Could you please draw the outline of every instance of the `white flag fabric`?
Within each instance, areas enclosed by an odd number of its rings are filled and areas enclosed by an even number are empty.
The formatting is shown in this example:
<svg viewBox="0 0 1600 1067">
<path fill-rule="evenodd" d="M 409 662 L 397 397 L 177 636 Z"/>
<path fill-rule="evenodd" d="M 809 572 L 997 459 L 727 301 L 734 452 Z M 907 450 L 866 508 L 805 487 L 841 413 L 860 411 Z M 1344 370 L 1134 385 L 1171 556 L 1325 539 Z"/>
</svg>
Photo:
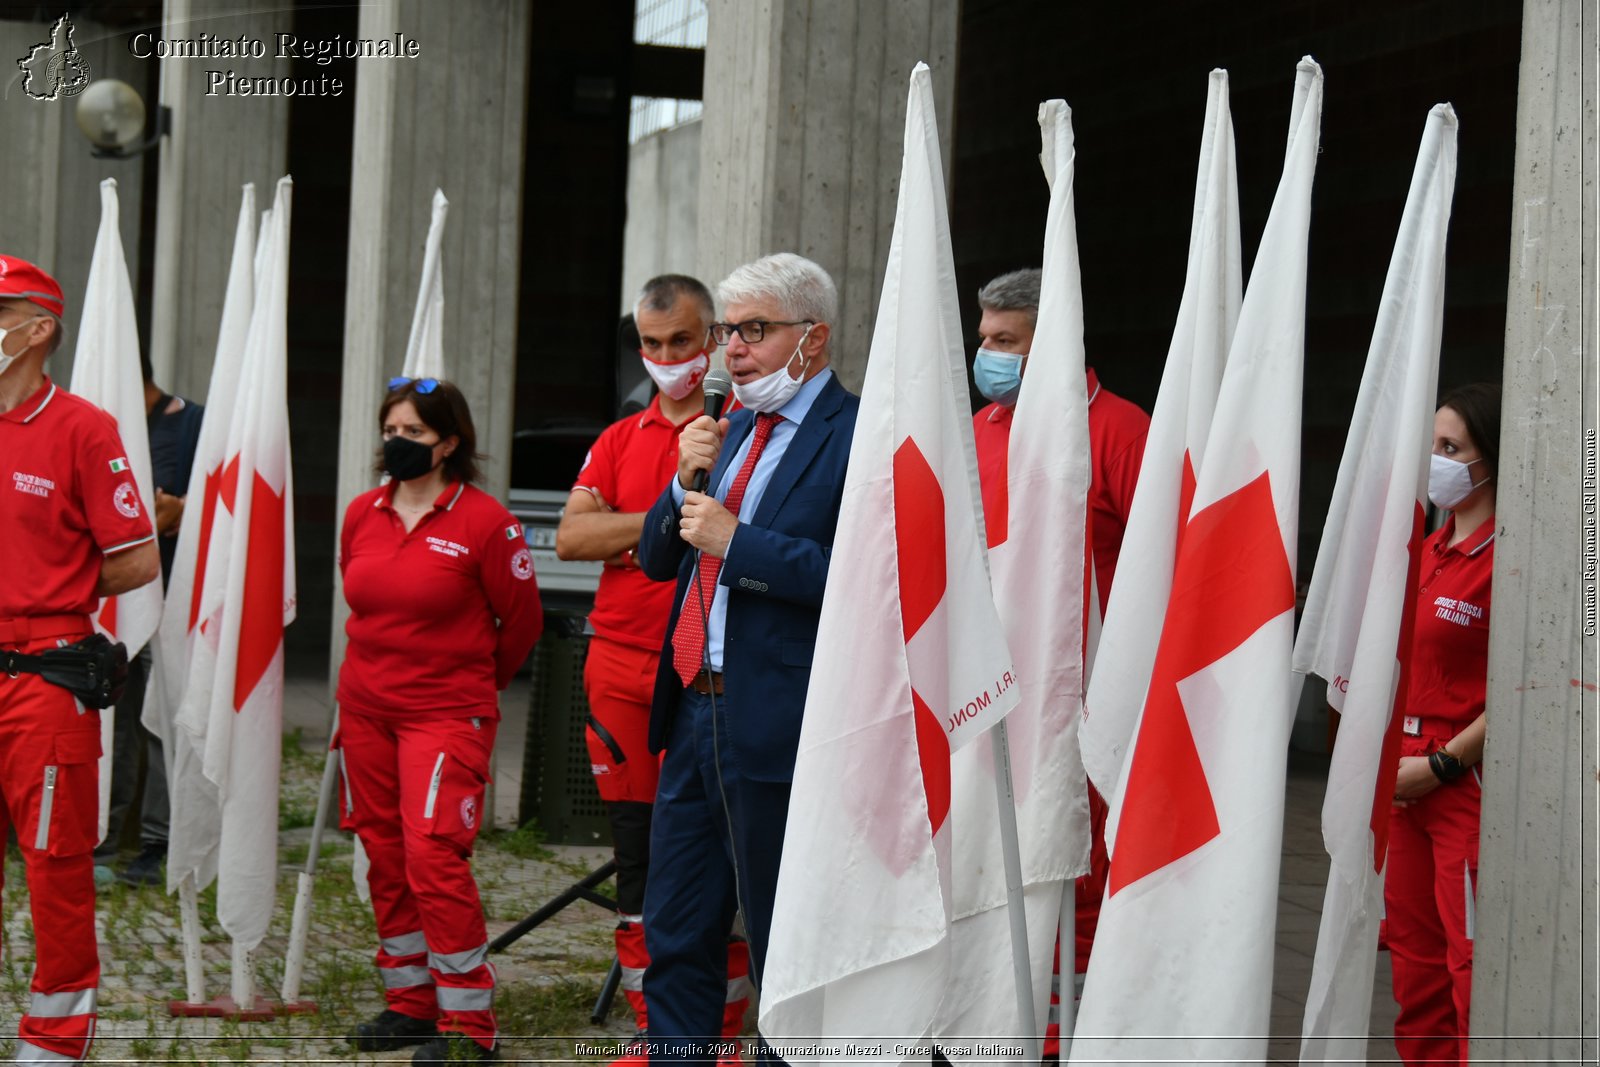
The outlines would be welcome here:
<svg viewBox="0 0 1600 1067">
<path fill-rule="evenodd" d="M 175 728 L 174 719 L 194 678 L 209 696 L 215 669 L 218 636 L 216 625 L 201 631 L 201 608 L 206 582 L 209 553 L 248 328 L 254 306 L 256 246 L 256 201 L 254 184 L 244 185 L 207 397 L 157 643 L 150 689 L 143 711 L 143 723 L 162 740 L 170 803 L 167 879 L 170 893 L 189 875 L 198 890 L 216 878 L 221 813 L 216 785 L 204 776 L 193 732 Z"/>
<path fill-rule="evenodd" d="M 1287 747 L 1292 719 L 1292 672 L 1306 270 L 1311 195 L 1322 100 L 1322 71 L 1308 57 L 1299 64 L 1286 160 L 1231 347 L 1189 518 L 1179 544 L 1170 597 L 1144 710 L 1105 835 L 1113 847 L 1108 883 L 1072 1049 L 1072 1062 L 1250 1062 L 1264 1058 L 1269 1024 Z"/>
<path fill-rule="evenodd" d="M 1227 71 L 1211 71 L 1196 184 L 1185 285 L 1165 365 L 1123 543 L 1122 556 L 1139 564 L 1117 569 L 1096 646 L 1080 737 L 1083 763 L 1089 778 L 1109 804 L 1114 800 L 1127 751 L 1143 707 L 1170 592 L 1179 531 L 1187 518 L 1230 343 L 1238 320 L 1242 289 L 1237 180 Z"/>
<path fill-rule="evenodd" d="M 1017 685 L 984 566 L 981 511 L 944 187 L 928 67 L 920 62 L 911 74 L 897 214 L 846 479 L 799 744 L 761 1003 L 761 1030 L 771 1041 L 824 1037 L 886 1038 L 929 1035 L 939 1013 L 948 975 L 950 753 L 1017 703 Z M 823 1062 L 826 1050 L 804 1043 L 784 1051 L 791 1064 Z M 880 1056 L 860 1055 L 862 1061 L 901 1062 L 892 1040 L 884 1040 Z"/>
<path fill-rule="evenodd" d="M 441 247 L 449 203 L 441 189 L 436 189 L 432 202 L 432 217 L 425 245 L 419 289 L 402 374 L 409 378 L 445 377 L 442 335 L 444 312 L 444 297 Z"/>
<path fill-rule="evenodd" d="M 143 510 L 154 526 L 154 492 L 135 307 L 119 226 L 119 203 L 115 178 L 100 182 L 101 219 L 87 280 L 69 391 L 104 409 L 114 418 L 139 498 L 116 501 L 118 509 L 133 514 Z M 162 586 L 156 581 L 119 596 L 102 600 L 93 619 L 98 630 L 126 645 L 130 656 L 136 655 L 155 634 L 162 612 Z M 101 712 L 102 754 L 99 763 L 98 840 L 104 840 L 107 832 L 113 746 L 114 708 Z"/>
<path fill-rule="evenodd" d="M 1006 718 L 1037 1021 L 1045 1018 L 1063 886 L 1089 868 L 1090 831 L 1087 794 L 1077 740 L 1083 697 L 1086 518 L 1090 463 L 1081 288 L 1073 187 L 1075 156 L 1070 107 L 1053 99 L 1039 107 L 1044 169 L 1051 188 L 1045 231 L 1041 296 L 1033 346 L 1010 430 L 1004 497 L 991 493 L 1008 511 L 1005 540 L 989 548 L 996 606 L 1018 674 L 1019 706 Z M 996 1056 L 976 1053 L 996 1035 L 1019 1034 L 1004 868 L 1000 849 L 992 732 L 952 757 L 953 961 L 951 991 L 938 1033 L 951 1063 L 994 1063 Z"/>
<path fill-rule="evenodd" d="M 218 919 L 238 947 L 252 950 L 265 934 L 275 900 L 278 795 L 283 687 L 283 630 L 295 617 L 292 489 L 286 395 L 286 323 L 291 181 L 284 177 L 278 184 L 246 342 L 211 538 L 200 613 L 204 626 L 217 628 L 215 671 L 207 693 L 191 683 L 179 713 L 179 724 L 196 738 L 205 776 L 217 786 L 222 815 L 218 863 Z"/>
<path fill-rule="evenodd" d="M 1393 712 L 1402 687 L 1415 602 L 1441 339 L 1446 243 L 1456 169 L 1457 122 L 1449 104 L 1434 106 L 1425 127 L 1295 648 L 1294 669 L 1327 679 L 1327 701 L 1342 712 L 1323 808 L 1323 833 L 1331 864 L 1303 1029 L 1301 1062 L 1358 1061 L 1366 1056 L 1389 817 L 1398 761 L 1399 723 Z"/>
</svg>

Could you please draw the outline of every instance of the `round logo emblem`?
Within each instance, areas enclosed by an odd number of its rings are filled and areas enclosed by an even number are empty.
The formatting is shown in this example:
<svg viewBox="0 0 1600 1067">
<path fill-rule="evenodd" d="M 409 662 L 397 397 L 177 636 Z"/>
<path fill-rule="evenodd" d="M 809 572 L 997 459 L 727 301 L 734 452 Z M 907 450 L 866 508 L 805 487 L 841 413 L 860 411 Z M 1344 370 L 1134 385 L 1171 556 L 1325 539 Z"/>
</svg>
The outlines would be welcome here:
<svg viewBox="0 0 1600 1067">
<path fill-rule="evenodd" d="M 58 96 L 70 97 L 81 93 L 89 84 L 92 76 L 90 65 L 77 49 L 57 53 L 47 64 L 46 83 L 53 99 Z"/>
<path fill-rule="evenodd" d="M 521 548 L 511 557 L 511 569 L 514 576 L 520 580 L 528 580 L 533 576 L 534 566 L 531 554 L 527 548 Z"/>
<path fill-rule="evenodd" d="M 136 518 L 139 514 L 139 507 L 138 498 L 133 484 L 129 482 L 122 482 L 116 489 L 114 493 L 114 504 L 118 512 L 129 518 Z"/>
<path fill-rule="evenodd" d="M 474 795 L 462 799 L 460 806 L 460 816 L 463 825 L 469 829 L 475 828 L 477 820 L 477 799 Z"/>
</svg>

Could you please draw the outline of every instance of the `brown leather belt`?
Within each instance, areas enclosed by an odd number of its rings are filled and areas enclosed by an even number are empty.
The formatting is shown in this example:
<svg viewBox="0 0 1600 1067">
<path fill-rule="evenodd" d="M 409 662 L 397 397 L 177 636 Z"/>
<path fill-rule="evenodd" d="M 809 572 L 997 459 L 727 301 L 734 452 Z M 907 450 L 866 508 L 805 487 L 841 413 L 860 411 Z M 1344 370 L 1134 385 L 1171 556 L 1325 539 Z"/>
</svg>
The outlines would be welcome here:
<svg viewBox="0 0 1600 1067">
<path fill-rule="evenodd" d="M 721 696 L 724 692 L 724 674 L 720 672 L 708 672 L 703 668 L 690 682 L 690 688 L 703 695 L 714 695 Z"/>
<path fill-rule="evenodd" d="M 92 623 L 86 614 L 57 614 L 53 615 L 0 618 L 0 645 L 12 647 L 47 638 L 74 635 L 85 635 L 92 632 Z"/>
</svg>

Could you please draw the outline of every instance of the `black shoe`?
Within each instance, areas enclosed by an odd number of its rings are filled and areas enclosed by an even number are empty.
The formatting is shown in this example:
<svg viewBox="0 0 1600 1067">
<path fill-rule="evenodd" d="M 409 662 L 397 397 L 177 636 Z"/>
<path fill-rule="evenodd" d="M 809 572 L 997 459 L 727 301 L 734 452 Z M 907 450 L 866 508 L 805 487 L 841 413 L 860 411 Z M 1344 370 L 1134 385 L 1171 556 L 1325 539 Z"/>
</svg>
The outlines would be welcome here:
<svg viewBox="0 0 1600 1067">
<path fill-rule="evenodd" d="M 163 867 L 168 847 L 164 844 L 145 846 L 140 852 L 117 877 L 117 881 L 130 886 L 139 887 L 160 885 L 164 882 Z"/>
<path fill-rule="evenodd" d="M 498 1052 L 458 1033 L 444 1033 L 421 1047 L 414 1053 L 412 1062 L 415 1067 L 445 1067 L 449 1064 L 498 1061 Z"/>
<path fill-rule="evenodd" d="M 372 1021 L 358 1024 L 349 1040 L 360 1051 L 387 1051 L 424 1043 L 438 1036 L 438 1029 L 433 1021 L 409 1016 L 386 1008 Z"/>
</svg>

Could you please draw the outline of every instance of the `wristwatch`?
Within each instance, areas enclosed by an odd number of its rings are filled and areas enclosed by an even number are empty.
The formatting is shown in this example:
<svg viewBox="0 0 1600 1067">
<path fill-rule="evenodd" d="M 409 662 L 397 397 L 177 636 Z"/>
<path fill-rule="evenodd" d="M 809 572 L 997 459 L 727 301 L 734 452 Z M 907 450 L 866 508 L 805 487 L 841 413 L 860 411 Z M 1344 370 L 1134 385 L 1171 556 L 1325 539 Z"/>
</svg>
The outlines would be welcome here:
<svg viewBox="0 0 1600 1067">
<path fill-rule="evenodd" d="M 1445 749 L 1441 747 L 1428 755 L 1428 762 L 1430 769 L 1441 782 L 1446 783 L 1456 780 L 1467 772 L 1467 767 Z"/>
</svg>

